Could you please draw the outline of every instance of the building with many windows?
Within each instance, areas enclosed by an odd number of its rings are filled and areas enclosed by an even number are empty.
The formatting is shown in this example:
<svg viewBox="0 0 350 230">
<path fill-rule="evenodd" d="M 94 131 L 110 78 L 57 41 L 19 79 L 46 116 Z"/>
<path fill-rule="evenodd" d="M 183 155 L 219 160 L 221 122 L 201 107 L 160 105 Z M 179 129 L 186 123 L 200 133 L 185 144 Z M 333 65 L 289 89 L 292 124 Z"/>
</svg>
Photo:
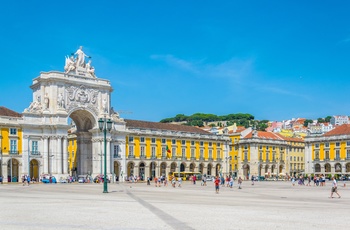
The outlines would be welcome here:
<svg viewBox="0 0 350 230">
<path fill-rule="evenodd" d="M 190 172 L 198 172 L 208 175 L 214 175 L 225 174 L 226 170 L 223 166 L 223 159 L 228 156 L 228 148 L 229 138 L 224 135 L 216 135 L 195 127 L 154 122 L 131 120 L 126 120 L 126 155 L 122 156 L 118 155 L 118 150 L 115 152 L 116 156 L 114 167 L 116 172 L 121 171 L 121 175 L 130 176 L 138 176 L 141 178 L 153 177 L 162 175 L 167 176 L 169 172 L 185 171 Z M 120 167 L 126 164 L 126 168 Z"/>
<path fill-rule="evenodd" d="M 321 136 L 312 137 L 306 137 L 305 142 L 305 153 L 306 173 L 324 174 L 328 175 L 343 174 L 350 174 L 350 124 L 343 124 L 328 132 Z"/>
<path fill-rule="evenodd" d="M 0 175 L 4 177 L 5 181 L 18 181 L 20 176 L 22 172 L 22 154 L 23 134 L 21 126 L 22 118 L 21 114 L 4 107 L 0 107 Z"/>
</svg>

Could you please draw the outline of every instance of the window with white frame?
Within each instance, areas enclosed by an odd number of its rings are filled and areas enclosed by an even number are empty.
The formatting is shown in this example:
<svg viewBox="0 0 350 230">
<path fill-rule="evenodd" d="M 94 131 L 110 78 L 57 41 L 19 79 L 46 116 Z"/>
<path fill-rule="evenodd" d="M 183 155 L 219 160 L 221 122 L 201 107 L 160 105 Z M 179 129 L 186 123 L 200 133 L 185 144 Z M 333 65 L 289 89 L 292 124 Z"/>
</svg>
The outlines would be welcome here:
<svg viewBox="0 0 350 230">
<path fill-rule="evenodd" d="M 269 146 L 266 146 L 266 150 L 269 150 Z"/>
<path fill-rule="evenodd" d="M 200 141 L 200 146 L 204 146 L 204 142 L 202 141 Z"/>
<path fill-rule="evenodd" d="M 35 155 L 39 154 L 38 149 L 38 141 L 32 141 L 32 149 L 31 153 L 34 155 Z"/>
<path fill-rule="evenodd" d="M 114 145 L 114 157 L 118 157 L 119 153 L 119 145 Z"/>
<path fill-rule="evenodd" d="M 325 158 L 328 159 L 329 159 L 329 151 L 326 151 L 325 154 Z"/>
<path fill-rule="evenodd" d="M 329 142 L 326 142 L 325 145 L 325 147 L 329 147 Z"/>
<path fill-rule="evenodd" d="M 209 159 L 210 159 L 214 158 L 212 156 L 212 149 L 209 149 Z"/>
<path fill-rule="evenodd" d="M 176 140 L 174 139 L 172 139 L 172 144 L 176 144 Z"/>
<path fill-rule="evenodd" d="M 347 159 L 350 159 L 350 150 L 348 148 L 347 153 Z"/>
<path fill-rule="evenodd" d="M 270 153 L 266 152 L 266 160 L 269 160 L 269 154 Z"/>
<path fill-rule="evenodd" d="M 319 151 L 315 151 L 315 158 L 318 159 L 319 159 Z"/>
<path fill-rule="evenodd" d="M 10 128 L 10 135 L 17 135 L 17 129 L 15 128 Z"/>
<path fill-rule="evenodd" d="M 191 141 L 191 146 L 194 146 L 195 145 L 195 141 Z"/>
<path fill-rule="evenodd" d="M 141 146 L 140 149 L 140 156 L 143 157 L 145 156 L 145 146 Z"/>
<path fill-rule="evenodd" d="M 181 144 L 184 145 L 186 144 L 186 141 L 185 140 L 181 140 Z"/>
<path fill-rule="evenodd" d="M 340 159 L 340 150 L 336 150 L 336 154 L 335 157 L 336 159 Z"/>
<path fill-rule="evenodd" d="M 133 136 L 129 136 L 129 142 L 133 142 L 134 141 L 134 137 Z"/>
<path fill-rule="evenodd" d="M 200 158 L 203 158 L 204 157 L 204 153 L 203 149 L 200 149 Z"/>
<path fill-rule="evenodd" d="M 336 147 L 340 147 L 340 142 L 336 142 Z"/>
<path fill-rule="evenodd" d="M 140 142 L 143 143 L 145 142 L 145 137 L 140 137 Z"/>
<path fill-rule="evenodd" d="M 191 149 L 191 157 L 194 158 L 195 156 L 195 149 Z"/>
<path fill-rule="evenodd" d="M 165 157 L 166 155 L 166 147 L 162 147 L 162 157 Z"/>
<path fill-rule="evenodd" d="M 162 144 L 165 144 L 166 143 L 166 139 L 162 138 L 164 139 L 161 139 Z"/>
<path fill-rule="evenodd" d="M 151 143 L 154 143 L 152 144 L 156 143 L 156 138 L 151 138 Z"/>
<path fill-rule="evenodd" d="M 248 153 L 246 152 L 244 152 L 244 160 L 247 161 L 248 159 Z"/>
<path fill-rule="evenodd" d="M 174 146 L 172 149 L 172 156 L 175 157 L 176 155 L 176 148 Z"/>
<path fill-rule="evenodd" d="M 182 148 L 182 158 L 185 158 L 186 156 L 186 149 L 184 148 Z"/>
<path fill-rule="evenodd" d="M 217 158 L 221 158 L 221 150 L 217 150 Z"/>
<path fill-rule="evenodd" d="M 316 143 L 315 146 L 315 148 L 319 148 L 319 143 Z"/>
<path fill-rule="evenodd" d="M 132 157 L 134 156 L 134 146 L 129 146 L 129 156 Z"/>
<path fill-rule="evenodd" d="M 10 153 L 13 154 L 17 154 L 17 140 L 10 140 Z"/>
<path fill-rule="evenodd" d="M 212 142 L 209 142 L 209 147 L 212 147 Z"/>
<path fill-rule="evenodd" d="M 220 147 L 221 145 L 222 144 L 218 142 L 217 145 L 217 147 Z"/>
<path fill-rule="evenodd" d="M 156 149 L 153 145 L 151 148 L 151 153 L 152 157 L 156 157 Z"/>
</svg>

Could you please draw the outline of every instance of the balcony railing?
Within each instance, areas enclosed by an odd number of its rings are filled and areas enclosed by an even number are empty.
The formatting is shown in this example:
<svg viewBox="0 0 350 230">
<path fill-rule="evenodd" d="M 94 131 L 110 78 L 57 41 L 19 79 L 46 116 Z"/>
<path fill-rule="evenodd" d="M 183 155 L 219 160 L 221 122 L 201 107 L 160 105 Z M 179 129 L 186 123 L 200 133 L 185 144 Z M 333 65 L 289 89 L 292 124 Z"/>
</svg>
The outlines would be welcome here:
<svg viewBox="0 0 350 230">
<path fill-rule="evenodd" d="M 144 155 L 140 155 L 140 159 L 146 159 L 146 156 Z"/>
<path fill-rule="evenodd" d="M 33 155 L 40 155 L 40 151 L 30 151 L 30 154 Z"/>
<path fill-rule="evenodd" d="M 118 154 L 114 154 L 113 157 L 116 158 L 120 158 L 122 157 Z"/>
<path fill-rule="evenodd" d="M 129 154 L 128 159 L 135 159 L 135 155 L 130 155 Z"/>
<path fill-rule="evenodd" d="M 204 161 L 204 157 L 200 157 L 199 159 L 200 161 Z"/>
<path fill-rule="evenodd" d="M 219 162 L 222 162 L 222 158 L 217 158 L 218 163 Z"/>
<path fill-rule="evenodd" d="M 211 157 L 209 157 L 208 160 L 209 162 L 213 162 L 213 158 Z"/>
<path fill-rule="evenodd" d="M 314 158 L 314 161 L 320 161 L 320 158 Z"/>
<path fill-rule="evenodd" d="M 15 150 L 11 150 L 10 149 L 9 154 L 16 155 L 20 154 L 18 153 L 20 152 Z"/>
<path fill-rule="evenodd" d="M 167 159 L 167 157 L 168 156 L 164 155 L 160 158 L 165 159 Z"/>
<path fill-rule="evenodd" d="M 195 161 L 197 159 L 195 157 L 191 157 L 190 159 L 191 161 Z"/>
</svg>

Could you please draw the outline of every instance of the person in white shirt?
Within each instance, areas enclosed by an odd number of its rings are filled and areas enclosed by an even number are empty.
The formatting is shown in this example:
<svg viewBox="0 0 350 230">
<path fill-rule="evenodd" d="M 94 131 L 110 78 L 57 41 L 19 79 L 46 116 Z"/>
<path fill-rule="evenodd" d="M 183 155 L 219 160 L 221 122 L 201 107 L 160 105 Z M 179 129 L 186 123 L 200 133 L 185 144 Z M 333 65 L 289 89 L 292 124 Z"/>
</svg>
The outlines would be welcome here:
<svg viewBox="0 0 350 230">
<path fill-rule="evenodd" d="M 341 197 L 337 191 L 337 183 L 334 177 L 332 177 L 332 187 L 331 194 L 330 198 L 333 198 L 333 193 L 336 193 L 338 196 L 338 198 L 342 198 Z"/>
</svg>

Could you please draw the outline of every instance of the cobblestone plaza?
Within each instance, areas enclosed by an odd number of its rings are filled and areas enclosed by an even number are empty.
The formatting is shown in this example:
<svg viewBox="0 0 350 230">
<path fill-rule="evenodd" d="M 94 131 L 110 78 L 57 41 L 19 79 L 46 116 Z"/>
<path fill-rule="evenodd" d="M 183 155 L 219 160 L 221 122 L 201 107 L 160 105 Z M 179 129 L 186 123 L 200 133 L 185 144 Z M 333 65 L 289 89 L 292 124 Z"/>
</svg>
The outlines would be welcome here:
<svg viewBox="0 0 350 230">
<path fill-rule="evenodd" d="M 249 181 L 244 181 L 242 189 L 221 187 L 219 194 L 215 194 L 213 182 L 208 182 L 208 187 L 204 187 L 199 184 L 195 185 L 185 182 L 181 188 L 163 187 L 155 187 L 153 183 L 149 185 L 142 183 L 130 184 L 132 183 L 108 184 L 108 194 L 102 193 L 102 184 L 33 184 L 29 186 L 22 186 L 22 184 L 0 184 L 0 200 L 2 205 L 0 223 L 1 229 L 263 229 L 347 229 L 350 223 L 347 217 L 350 202 L 349 195 L 349 187 L 345 187 L 339 182 L 339 192 L 343 198 L 329 198 L 331 187 L 330 181 L 325 187 L 292 186 L 290 182 L 256 182 L 253 187 Z"/>
</svg>

